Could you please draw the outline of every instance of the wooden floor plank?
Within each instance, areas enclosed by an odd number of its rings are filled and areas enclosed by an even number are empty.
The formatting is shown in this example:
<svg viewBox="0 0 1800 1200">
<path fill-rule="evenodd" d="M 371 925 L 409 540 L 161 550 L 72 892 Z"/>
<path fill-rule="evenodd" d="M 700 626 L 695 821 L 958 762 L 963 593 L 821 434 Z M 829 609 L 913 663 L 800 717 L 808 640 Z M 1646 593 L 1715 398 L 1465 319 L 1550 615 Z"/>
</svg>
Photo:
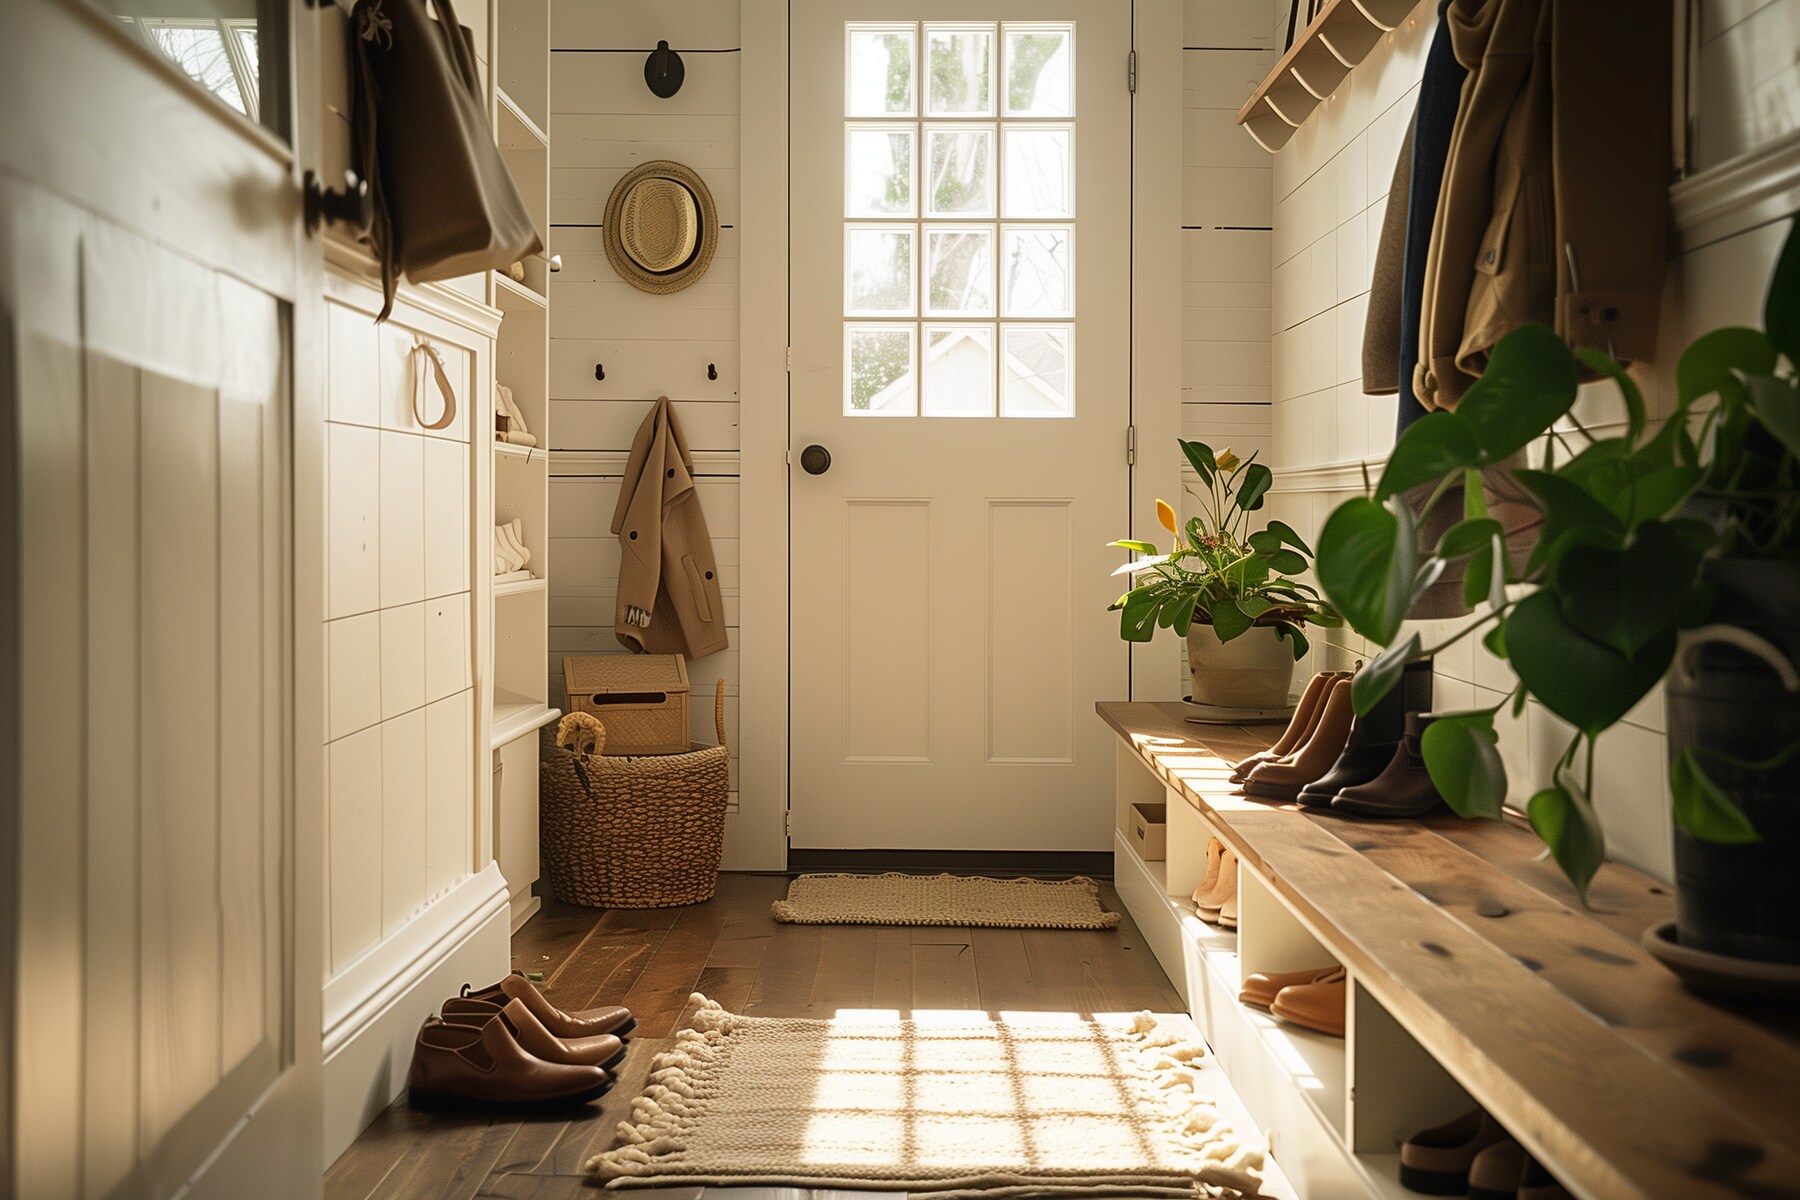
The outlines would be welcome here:
<svg viewBox="0 0 1800 1200">
<path fill-rule="evenodd" d="M 1044 1009 L 1102 1010 L 1107 970 L 1119 973 L 1119 994 L 1142 997 L 1154 983 L 1140 967 L 1149 959 L 1128 919 L 1119 930 L 1085 933 L 929 927 L 782 925 L 773 921 L 768 906 L 787 892 L 785 876 L 724 875 L 715 898 L 703 905 L 657 910 L 600 910 L 550 903 L 514 938 L 515 964 L 522 970 L 544 969 L 547 996 L 567 1010 L 626 1001 L 639 1010 L 640 1024 L 609 1095 L 571 1117 L 517 1121 L 413 1113 L 402 1100 L 386 1111 L 327 1174 L 327 1200 L 396 1200 L 418 1196 L 499 1200 L 585 1200 L 594 1190 L 583 1169 L 588 1159 L 611 1145 L 633 1099 L 643 1092 L 654 1056 L 672 1043 L 665 1035 L 691 1018 L 690 993 L 698 991 L 733 1011 L 769 1016 L 829 1016 L 841 1008 L 1008 1010 Z M 653 1200 L 701 1200 L 698 1189 L 658 1189 Z M 1105 889 L 1102 902 L 1119 912 L 1116 895 Z"/>
<path fill-rule="evenodd" d="M 973 953 L 968 943 L 916 942 L 912 945 L 913 988 L 911 1005 L 915 1009 L 980 1010 L 981 1005 Z"/>
</svg>

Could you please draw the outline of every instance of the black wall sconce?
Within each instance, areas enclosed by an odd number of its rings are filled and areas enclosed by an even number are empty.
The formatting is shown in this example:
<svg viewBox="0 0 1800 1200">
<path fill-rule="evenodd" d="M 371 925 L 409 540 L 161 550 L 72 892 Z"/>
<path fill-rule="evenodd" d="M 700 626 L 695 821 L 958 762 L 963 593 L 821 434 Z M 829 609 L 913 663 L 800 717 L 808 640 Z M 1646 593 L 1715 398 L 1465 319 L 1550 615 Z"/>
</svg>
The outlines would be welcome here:
<svg viewBox="0 0 1800 1200">
<path fill-rule="evenodd" d="M 660 98 L 668 99 L 679 91 L 684 81 L 685 67 L 679 54 L 670 48 L 667 40 L 659 40 L 657 48 L 650 53 L 646 60 L 644 72 L 646 84 L 651 92 Z"/>
</svg>

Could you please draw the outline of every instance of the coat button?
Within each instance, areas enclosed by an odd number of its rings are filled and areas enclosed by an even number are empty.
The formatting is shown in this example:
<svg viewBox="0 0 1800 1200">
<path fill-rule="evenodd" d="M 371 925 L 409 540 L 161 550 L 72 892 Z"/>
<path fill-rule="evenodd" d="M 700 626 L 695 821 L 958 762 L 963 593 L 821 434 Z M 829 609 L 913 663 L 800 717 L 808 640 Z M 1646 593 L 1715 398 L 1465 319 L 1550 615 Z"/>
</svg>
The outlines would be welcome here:
<svg viewBox="0 0 1800 1200">
<path fill-rule="evenodd" d="M 638 532 L 634 530 L 629 533 L 630 540 L 637 540 L 638 536 Z"/>
</svg>

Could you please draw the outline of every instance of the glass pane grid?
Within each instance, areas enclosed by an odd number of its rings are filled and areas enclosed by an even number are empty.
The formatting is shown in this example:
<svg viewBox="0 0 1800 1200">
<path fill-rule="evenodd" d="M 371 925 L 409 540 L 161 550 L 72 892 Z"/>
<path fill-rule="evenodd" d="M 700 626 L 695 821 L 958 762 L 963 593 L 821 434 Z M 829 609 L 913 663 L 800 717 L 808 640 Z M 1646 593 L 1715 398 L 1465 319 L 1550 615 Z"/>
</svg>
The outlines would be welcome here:
<svg viewBox="0 0 1800 1200">
<path fill-rule="evenodd" d="M 1051 417 L 1072 415 L 1074 316 L 1074 27 L 1070 24 L 960 21 L 846 24 L 845 361 L 846 415 Z"/>
</svg>

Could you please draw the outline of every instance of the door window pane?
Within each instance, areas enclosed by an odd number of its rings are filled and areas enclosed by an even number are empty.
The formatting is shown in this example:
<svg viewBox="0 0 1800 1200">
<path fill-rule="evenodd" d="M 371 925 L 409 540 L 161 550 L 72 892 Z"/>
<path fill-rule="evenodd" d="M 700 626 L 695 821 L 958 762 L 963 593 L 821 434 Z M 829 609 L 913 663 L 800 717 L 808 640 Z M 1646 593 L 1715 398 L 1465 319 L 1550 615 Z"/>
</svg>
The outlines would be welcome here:
<svg viewBox="0 0 1800 1200">
<path fill-rule="evenodd" d="M 914 62 L 915 32 L 911 27 L 879 28 L 851 26 L 847 34 L 847 83 L 846 116 L 854 117 L 912 116 L 915 112 Z"/>
<path fill-rule="evenodd" d="M 1008 226 L 1002 230 L 1001 275 L 1003 315 L 1011 317 L 1064 317 L 1073 316 L 1072 231 L 1068 226 Z"/>
<path fill-rule="evenodd" d="M 846 215 L 852 217 L 911 216 L 915 213 L 913 191 L 914 131 L 910 126 L 850 126 L 847 131 L 846 160 Z"/>
<path fill-rule="evenodd" d="M 1072 218 L 1072 129 L 1066 126 L 1026 125 L 1006 125 L 1002 132 L 1004 155 L 1002 216 L 1009 218 Z"/>
<path fill-rule="evenodd" d="M 994 111 L 992 85 L 994 36 L 992 27 L 933 27 L 927 26 L 928 115 L 992 115 Z"/>
<path fill-rule="evenodd" d="M 993 230 L 991 226 L 933 226 L 926 229 L 928 282 L 925 307 L 928 316 L 992 316 L 994 312 L 993 281 L 994 277 Z"/>
<path fill-rule="evenodd" d="M 879 227 L 851 226 L 846 229 L 845 255 L 846 273 L 845 314 L 852 316 L 887 315 L 905 316 L 914 313 L 915 280 L 914 231 L 912 227 Z"/>
<path fill-rule="evenodd" d="M 1002 325 L 1002 357 L 1001 415 L 1007 417 L 1063 417 L 1072 414 L 1072 327 L 1065 325 Z"/>
<path fill-rule="evenodd" d="M 985 324 L 959 325 L 928 325 L 924 326 L 925 346 L 923 412 L 928 416 L 969 417 L 991 417 L 994 413 L 993 326 Z"/>
<path fill-rule="evenodd" d="M 285 6 L 223 0 L 98 0 L 101 8 L 113 14 L 125 30 L 174 65 L 198 87 L 229 108 L 285 138 L 287 131 L 285 108 Z M 264 54 L 260 42 L 269 39 L 268 54 Z"/>
<path fill-rule="evenodd" d="M 1069 117 L 1074 114 L 1073 79 L 1073 30 L 1067 27 L 1023 27 L 1009 23 L 1005 28 L 1005 116 Z"/>
<path fill-rule="evenodd" d="M 993 215 L 993 131 L 991 127 L 926 127 L 928 176 L 927 215 L 972 217 Z"/>
<path fill-rule="evenodd" d="M 858 325 L 846 325 L 845 372 L 846 383 L 845 413 L 852 416 L 910 416 L 916 413 L 915 327 L 911 325 Z"/>
</svg>

